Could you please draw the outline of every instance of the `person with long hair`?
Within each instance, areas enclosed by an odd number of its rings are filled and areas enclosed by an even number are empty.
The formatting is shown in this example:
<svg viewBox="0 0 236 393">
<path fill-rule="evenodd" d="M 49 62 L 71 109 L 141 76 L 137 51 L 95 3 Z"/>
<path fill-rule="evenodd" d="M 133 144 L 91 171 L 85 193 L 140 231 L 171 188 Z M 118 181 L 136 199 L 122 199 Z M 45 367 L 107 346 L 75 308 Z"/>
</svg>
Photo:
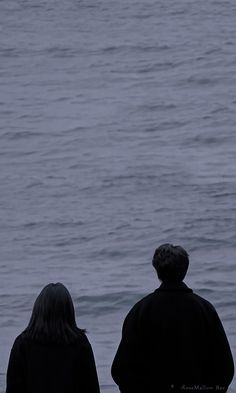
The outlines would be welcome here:
<svg viewBox="0 0 236 393">
<path fill-rule="evenodd" d="M 70 294 L 66 287 L 60 283 L 51 283 L 45 286 L 37 298 L 34 305 L 31 318 L 27 327 L 16 339 L 11 350 L 7 372 L 7 382 L 6 393 L 100 393 L 99 386 L 95 362 L 91 346 L 86 336 L 85 331 L 77 327 L 73 302 Z"/>
</svg>

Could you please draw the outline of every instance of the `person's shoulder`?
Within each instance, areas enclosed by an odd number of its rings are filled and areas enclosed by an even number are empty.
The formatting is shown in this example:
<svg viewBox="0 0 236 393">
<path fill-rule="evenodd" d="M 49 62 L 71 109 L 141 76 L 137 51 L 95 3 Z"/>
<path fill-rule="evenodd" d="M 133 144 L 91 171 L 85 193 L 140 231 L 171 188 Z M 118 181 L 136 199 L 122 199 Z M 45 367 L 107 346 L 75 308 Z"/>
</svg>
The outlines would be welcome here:
<svg viewBox="0 0 236 393">
<path fill-rule="evenodd" d="M 195 292 L 193 292 L 192 291 L 191 296 L 196 302 L 197 303 L 209 311 L 209 312 L 216 313 L 216 310 L 212 303 L 206 299 L 199 295 Z"/>
<path fill-rule="evenodd" d="M 155 291 L 153 292 L 148 294 L 144 296 L 135 303 L 133 307 L 135 309 L 137 309 L 141 307 L 150 302 L 151 302 L 155 295 Z"/>
<path fill-rule="evenodd" d="M 155 292 L 152 292 L 143 297 L 134 304 L 130 310 L 127 315 L 127 317 L 129 317 L 136 314 L 140 314 L 144 309 L 148 307 L 148 305 L 152 303 L 152 299 L 153 300 L 155 296 Z"/>
<path fill-rule="evenodd" d="M 24 345 L 27 341 L 27 339 L 23 331 L 22 333 L 21 333 L 15 338 L 14 343 L 13 345 L 18 346 Z"/>
<path fill-rule="evenodd" d="M 20 333 L 15 339 L 12 346 L 12 350 L 11 351 L 20 355 L 24 354 L 25 352 L 25 350 L 28 344 L 27 339 L 25 338 L 23 333 Z"/>
<path fill-rule="evenodd" d="M 81 331 L 77 338 L 75 342 L 75 346 L 76 345 L 81 348 L 86 348 L 91 347 L 90 341 L 89 340 L 87 336 L 87 333 L 85 331 L 81 330 Z"/>
<path fill-rule="evenodd" d="M 125 331 L 128 326 L 136 326 L 140 321 L 146 314 L 147 307 L 151 300 L 153 296 L 153 292 L 143 297 L 134 304 L 128 312 L 124 320 L 123 327 L 123 331 Z"/>
</svg>

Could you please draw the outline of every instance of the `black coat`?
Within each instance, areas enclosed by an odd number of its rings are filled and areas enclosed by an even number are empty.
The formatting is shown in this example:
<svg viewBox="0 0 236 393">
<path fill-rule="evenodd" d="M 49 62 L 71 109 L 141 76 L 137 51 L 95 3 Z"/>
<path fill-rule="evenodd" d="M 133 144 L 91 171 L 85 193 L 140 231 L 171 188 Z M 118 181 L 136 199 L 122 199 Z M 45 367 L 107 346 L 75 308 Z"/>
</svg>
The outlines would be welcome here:
<svg viewBox="0 0 236 393">
<path fill-rule="evenodd" d="M 84 333 L 74 344 L 65 345 L 45 344 L 41 344 L 33 342 L 25 338 L 21 335 L 17 337 L 13 345 L 10 356 L 7 373 L 7 384 L 6 393 L 99 393 L 99 386 L 94 358 L 91 346 Z"/>
<path fill-rule="evenodd" d="M 112 365 L 112 376 L 122 393 L 143 393 L 188 392 L 193 391 L 208 392 L 225 392 L 233 377 L 234 369 L 231 351 L 222 325 L 217 313 L 214 308 L 208 301 L 197 295 L 183 283 L 176 285 L 162 284 L 158 289 L 144 298 L 135 305 L 128 314 L 124 322 L 122 333 L 122 338 Z"/>
</svg>

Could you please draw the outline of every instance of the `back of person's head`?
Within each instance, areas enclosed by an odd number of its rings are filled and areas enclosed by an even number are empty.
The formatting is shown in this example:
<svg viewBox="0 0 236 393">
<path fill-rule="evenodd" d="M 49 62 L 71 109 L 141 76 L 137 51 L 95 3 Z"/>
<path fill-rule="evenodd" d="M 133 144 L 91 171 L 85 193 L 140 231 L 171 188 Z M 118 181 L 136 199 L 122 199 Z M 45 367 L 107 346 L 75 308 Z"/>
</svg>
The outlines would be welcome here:
<svg viewBox="0 0 236 393">
<path fill-rule="evenodd" d="M 157 273 L 159 279 L 163 282 L 182 282 L 187 272 L 189 264 L 189 258 L 187 252 L 180 246 L 176 246 L 167 243 L 162 245 L 156 249 L 153 258 L 152 263 Z"/>
<path fill-rule="evenodd" d="M 40 293 L 35 301 L 31 317 L 29 324 L 24 333 L 27 337 L 35 341 L 39 341 L 45 343 L 73 343 L 83 332 L 83 330 L 79 329 L 76 324 L 74 306 L 70 293 L 64 285 L 60 283 L 51 283 L 46 285 Z"/>
</svg>

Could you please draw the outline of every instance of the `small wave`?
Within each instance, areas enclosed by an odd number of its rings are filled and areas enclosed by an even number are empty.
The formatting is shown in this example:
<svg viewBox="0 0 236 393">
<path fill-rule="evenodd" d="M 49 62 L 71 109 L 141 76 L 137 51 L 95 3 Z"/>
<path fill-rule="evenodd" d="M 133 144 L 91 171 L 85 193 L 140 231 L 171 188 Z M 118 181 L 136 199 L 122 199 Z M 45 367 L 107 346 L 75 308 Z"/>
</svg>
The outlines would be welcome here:
<svg viewBox="0 0 236 393">
<path fill-rule="evenodd" d="M 5 109 L 7 110 L 2 110 L 1 112 L 1 116 L 10 116 L 14 114 L 15 112 L 13 110 Z"/>
<path fill-rule="evenodd" d="M 40 187 L 45 185 L 44 182 L 43 182 L 39 180 L 38 181 L 36 180 L 37 181 L 33 181 L 29 184 L 25 186 L 27 187 L 24 188 L 29 189 L 31 189 L 37 187 L 41 186 Z"/>
<path fill-rule="evenodd" d="M 81 220 L 77 220 L 71 219 L 72 220 L 67 219 L 63 220 L 64 219 L 51 221 L 46 219 L 44 220 L 34 221 L 30 221 L 22 223 L 18 225 L 15 225 L 5 224 L 5 228 L 12 230 L 17 230 L 21 232 L 25 230 L 32 230 L 38 228 L 43 228 L 47 229 L 52 228 L 50 229 L 57 228 L 77 228 L 82 226 L 86 223 L 85 222 Z"/>
<path fill-rule="evenodd" d="M 168 111 L 176 109 L 176 105 L 172 104 L 171 104 L 165 103 L 167 104 L 145 104 L 139 107 L 137 110 L 138 111 L 142 110 L 147 111 L 153 112 L 154 111 Z M 148 131 L 153 132 L 151 131 L 156 130 L 156 128 L 153 128 L 149 129 L 145 129 L 146 133 Z"/>
<path fill-rule="evenodd" d="M 181 128 L 187 125 L 188 123 L 189 122 L 181 121 L 165 121 L 167 122 L 160 123 L 157 127 L 158 130 L 165 130 L 176 129 Z"/>
<path fill-rule="evenodd" d="M 38 132 L 26 131 L 13 131 L 9 132 L 5 132 L 3 135 L 3 137 L 5 137 L 10 140 L 16 140 L 25 139 L 34 138 L 42 135 Z"/>
<path fill-rule="evenodd" d="M 183 16 L 183 15 L 185 16 L 188 11 L 187 7 L 186 9 L 184 8 L 185 9 L 174 10 L 170 12 L 170 15 L 175 16 Z"/>
<path fill-rule="evenodd" d="M 5 57 L 8 58 L 13 58 L 20 57 L 22 56 L 22 52 L 17 48 L 3 48 L 1 49 L 0 50 L 0 57 L 1 59 Z"/>
<path fill-rule="evenodd" d="M 32 300 L 32 295 L 30 294 L 5 294 L 7 295 L 2 294 L 1 296 L 0 294 L 1 309 L 4 310 L 4 318 L 12 318 L 12 311 L 16 309 L 16 312 L 28 312 L 33 309 L 32 308 L 33 301 Z"/>
<path fill-rule="evenodd" d="M 137 14 L 133 16 L 135 19 L 142 20 L 151 19 L 153 15 L 150 13 L 145 13 L 147 14 L 143 13 L 139 13 L 141 14 Z"/>
<path fill-rule="evenodd" d="M 126 49 L 126 46 L 122 45 L 117 45 L 119 46 L 109 46 L 102 48 L 101 47 L 101 51 L 105 54 L 108 53 L 106 54 L 111 54 L 121 50 L 124 49 Z"/>
<path fill-rule="evenodd" d="M 123 52 L 129 54 L 133 52 L 138 53 L 142 53 L 140 54 L 154 52 L 165 51 L 170 49 L 170 45 L 163 45 L 159 44 L 155 45 L 151 45 L 147 43 L 145 46 L 145 44 L 133 45 L 129 44 L 123 45 L 111 46 L 103 47 L 95 51 L 101 52 L 104 54 L 111 54 Z"/>
<path fill-rule="evenodd" d="M 78 126 L 80 125 L 76 126 L 72 128 L 66 129 L 68 130 L 63 130 L 63 134 L 65 131 L 67 135 L 70 134 L 75 134 L 77 135 L 79 133 L 86 132 L 88 129 L 88 127 L 84 126 Z"/>
<path fill-rule="evenodd" d="M 85 315 L 90 314 L 97 315 L 106 314 L 110 314 L 125 308 L 128 309 L 144 296 L 144 294 L 139 294 L 131 292 L 116 292 L 112 293 L 108 293 L 102 295 L 86 296 L 79 297 L 75 299 L 76 307 L 75 307 L 79 315 Z"/>
<path fill-rule="evenodd" d="M 220 299 L 215 301 L 215 305 L 218 307 L 227 308 L 233 307 L 230 309 L 235 309 L 236 305 L 236 299 L 235 301 L 233 300 L 222 300 Z M 235 320 L 235 316 L 234 314 L 234 318 Z"/>
<path fill-rule="evenodd" d="M 55 58 L 72 58 L 78 56 L 78 52 L 81 53 L 81 48 L 77 50 L 73 48 L 69 47 L 56 46 L 54 47 L 50 47 L 43 50 L 42 51 L 47 53 L 47 55 L 52 57 Z"/>
<path fill-rule="evenodd" d="M 218 193 L 214 194 L 214 198 L 221 198 L 234 197 L 236 196 L 236 192 L 220 192 L 222 193 Z"/>
<path fill-rule="evenodd" d="M 211 48 L 205 51 L 204 55 L 208 56 L 214 54 L 222 53 L 222 48 L 220 47 L 214 47 L 216 48 Z"/>
<path fill-rule="evenodd" d="M 200 295 L 200 296 L 202 295 L 213 294 L 214 292 L 214 290 L 209 288 L 196 288 L 198 289 L 194 289 L 194 292 Z"/>
<path fill-rule="evenodd" d="M 173 68 L 179 65 L 180 64 L 173 62 L 169 61 L 167 62 L 163 62 L 151 65 L 145 66 L 141 68 L 139 68 L 135 71 L 139 74 L 145 74 L 159 71 L 163 70 L 167 70 L 171 68 Z"/>
<path fill-rule="evenodd" d="M 219 79 L 218 78 L 208 77 L 195 76 L 191 76 L 185 81 L 188 85 L 189 84 L 201 87 L 204 86 L 211 86 L 216 85 L 219 81 Z M 184 81 L 180 82 L 183 83 L 184 83 Z"/>
<path fill-rule="evenodd" d="M 192 137 L 192 142 L 197 143 L 199 143 L 203 145 L 220 145 L 224 142 L 227 141 L 227 137 L 223 136 L 212 136 L 202 135 L 198 135 L 193 138 Z"/>
<path fill-rule="evenodd" d="M 224 106 L 219 106 L 221 107 L 216 108 L 209 113 L 213 114 L 224 113 L 224 112 L 228 112 L 229 108 Z"/>
</svg>

